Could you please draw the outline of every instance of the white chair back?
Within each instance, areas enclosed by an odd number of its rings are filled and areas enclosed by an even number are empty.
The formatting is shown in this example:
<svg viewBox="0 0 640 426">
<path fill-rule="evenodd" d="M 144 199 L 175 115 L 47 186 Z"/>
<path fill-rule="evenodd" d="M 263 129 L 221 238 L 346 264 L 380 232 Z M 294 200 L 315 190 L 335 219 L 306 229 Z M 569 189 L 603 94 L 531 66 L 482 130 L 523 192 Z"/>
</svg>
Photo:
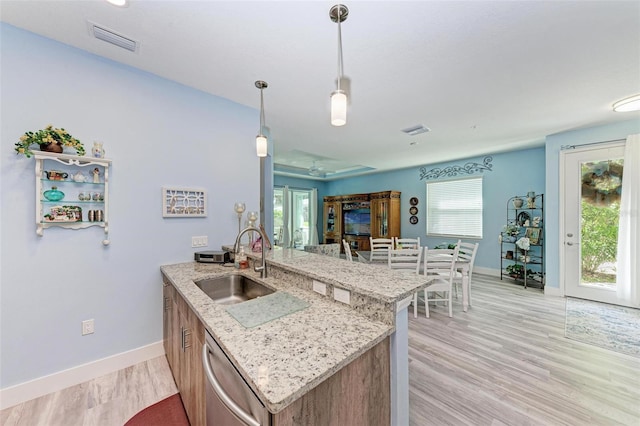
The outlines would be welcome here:
<svg viewBox="0 0 640 426">
<path fill-rule="evenodd" d="M 472 265 L 473 265 L 476 255 L 478 249 L 479 243 L 471 243 L 463 242 L 462 240 L 458 240 L 457 244 L 456 244 L 459 250 L 458 257 L 459 259 L 467 261 Z"/>
<path fill-rule="evenodd" d="M 347 241 L 343 239 L 342 242 L 344 248 L 346 259 L 351 262 L 353 261 L 352 252 L 351 253 L 351 248 Z"/>
<path fill-rule="evenodd" d="M 452 292 L 453 280 L 456 270 L 456 261 L 458 254 L 458 247 L 451 249 L 431 249 L 425 248 L 424 259 L 424 275 L 435 277 L 432 282 L 424 289 L 425 315 L 429 319 L 429 301 L 437 302 L 444 301 L 448 303 L 449 313 L 449 317 L 453 317 L 452 304 Z M 418 293 L 414 294 L 414 316 L 417 316 Z M 433 292 L 432 298 L 428 295 Z M 441 297 L 438 293 L 442 293 Z"/>
<path fill-rule="evenodd" d="M 420 269 L 423 250 L 421 246 L 417 249 L 392 249 L 389 251 L 388 262 L 389 269 L 400 270 L 405 270 L 410 271 L 416 274 L 420 274 Z"/>
<path fill-rule="evenodd" d="M 469 262 L 468 277 L 468 302 L 471 306 L 471 297 L 470 295 L 473 267 L 479 245 L 479 243 L 472 243 L 464 242 L 458 239 L 457 246 L 459 250 L 458 259 Z M 455 292 L 457 298 L 457 285 L 459 282 L 462 286 L 462 275 L 459 271 L 454 278 Z"/>
<path fill-rule="evenodd" d="M 420 246 L 420 237 L 414 238 L 406 238 L 394 237 L 394 245 L 395 249 L 417 249 L 422 246 Z"/>
<path fill-rule="evenodd" d="M 370 258 L 370 262 L 381 261 L 388 262 L 389 252 L 393 247 L 393 239 L 378 238 L 376 239 L 370 237 L 370 251 L 371 249 Z"/>
<path fill-rule="evenodd" d="M 439 279 L 445 279 L 451 283 L 455 274 L 455 261 L 458 255 L 458 247 L 454 249 L 426 249 L 424 257 L 424 275 L 437 275 Z"/>
</svg>

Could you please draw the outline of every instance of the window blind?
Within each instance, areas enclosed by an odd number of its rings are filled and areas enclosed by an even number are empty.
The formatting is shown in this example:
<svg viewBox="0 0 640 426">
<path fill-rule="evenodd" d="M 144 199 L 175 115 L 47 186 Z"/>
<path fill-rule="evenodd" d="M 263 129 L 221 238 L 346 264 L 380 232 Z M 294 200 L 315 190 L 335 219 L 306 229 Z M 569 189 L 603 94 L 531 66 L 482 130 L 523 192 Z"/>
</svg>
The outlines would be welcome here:
<svg viewBox="0 0 640 426">
<path fill-rule="evenodd" d="M 426 184 L 427 215 L 426 226 L 426 233 L 430 236 L 437 236 L 482 238 L 483 210 L 482 187 L 482 177 L 446 181 L 430 182 Z"/>
</svg>

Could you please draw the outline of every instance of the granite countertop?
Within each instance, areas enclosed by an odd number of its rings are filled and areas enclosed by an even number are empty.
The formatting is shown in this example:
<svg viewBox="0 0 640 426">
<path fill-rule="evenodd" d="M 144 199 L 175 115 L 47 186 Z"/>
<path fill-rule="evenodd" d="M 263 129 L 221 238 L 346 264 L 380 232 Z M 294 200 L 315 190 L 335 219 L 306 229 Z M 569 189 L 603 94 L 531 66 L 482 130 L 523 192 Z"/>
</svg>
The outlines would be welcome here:
<svg viewBox="0 0 640 426">
<path fill-rule="evenodd" d="M 249 269 L 241 270 L 219 265 L 190 262 L 163 266 L 161 270 L 166 279 L 174 285 L 223 349 L 248 383 L 272 413 L 277 413 L 394 332 L 392 325 L 370 319 L 357 313 L 347 306 L 275 278 L 260 279 L 258 274 Z M 278 291 L 285 292 L 309 304 L 307 308 L 252 328 L 245 328 L 225 310 L 225 306 L 216 304 L 193 283 L 201 279 L 230 273 L 240 273 L 251 277 Z"/>
<path fill-rule="evenodd" d="M 317 280 L 334 285 L 338 287 L 367 295 L 372 298 L 388 304 L 395 304 L 413 295 L 416 291 L 426 287 L 431 279 L 424 276 L 418 276 L 388 269 L 385 264 L 367 264 L 360 262 L 349 262 L 343 259 L 292 249 L 275 248 L 266 253 L 267 263 L 289 271 L 303 274 Z M 247 256 L 256 259 L 260 259 L 261 253 L 253 253 L 245 246 L 245 252 Z M 233 245 L 226 246 L 222 248 L 232 251 Z"/>
<path fill-rule="evenodd" d="M 275 249 L 265 253 L 271 276 L 263 280 L 251 269 L 238 270 L 228 266 L 193 262 L 161 266 L 161 272 L 175 286 L 262 401 L 273 414 L 278 412 L 383 340 L 395 331 L 395 314 L 401 301 L 405 302 L 414 292 L 427 286 L 431 279 L 386 269 L 383 265 L 369 265 L 292 249 Z M 215 304 L 193 281 L 231 273 L 238 273 L 249 276 L 278 291 L 284 292 L 307 303 L 309 307 L 252 328 L 246 328 L 228 313 L 224 305 Z M 318 280 L 330 286 L 330 293 L 323 297 L 300 284 L 301 275 L 308 281 Z M 332 299 L 333 286 L 352 291 L 352 305 L 345 305 Z M 245 250 L 249 257 L 260 258 L 261 254 Z"/>
</svg>

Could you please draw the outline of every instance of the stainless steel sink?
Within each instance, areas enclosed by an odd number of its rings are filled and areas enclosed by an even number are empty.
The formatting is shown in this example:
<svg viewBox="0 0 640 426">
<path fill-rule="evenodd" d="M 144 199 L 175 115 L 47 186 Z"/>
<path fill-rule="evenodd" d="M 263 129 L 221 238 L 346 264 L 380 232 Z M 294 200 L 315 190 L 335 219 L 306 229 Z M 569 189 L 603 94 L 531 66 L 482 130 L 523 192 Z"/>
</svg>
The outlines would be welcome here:
<svg viewBox="0 0 640 426">
<path fill-rule="evenodd" d="M 230 274 L 227 275 L 195 281 L 195 284 L 211 298 L 215 303 L 227 305 L 240 303 L 252 299 L 270 294 L 275 291 L 254 280 L 239 274 Z"/>
</svg>

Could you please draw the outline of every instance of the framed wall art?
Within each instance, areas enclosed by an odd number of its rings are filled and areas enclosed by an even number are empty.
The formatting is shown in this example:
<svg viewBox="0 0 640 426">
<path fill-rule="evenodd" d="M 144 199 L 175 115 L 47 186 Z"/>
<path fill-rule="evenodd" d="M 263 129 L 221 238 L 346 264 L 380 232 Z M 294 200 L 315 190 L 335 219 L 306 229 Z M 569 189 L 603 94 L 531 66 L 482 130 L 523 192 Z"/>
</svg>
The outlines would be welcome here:
<svg viewBox="0 0 640 426">
<path fill-rule="evenodd" d="M 540 240 L 540 234 L 541 228 L 530 227 L 526 229 L 525 237 L 529 238 L 530 242 L 530 244 L 535 245 L 539 244 Z"/>
<path fill-rule="evenodd" d="M 169 218 L 178 217 L 207 217 L 207 197 L 206 190 L 201 188 L 190 188 L 162 187 L 162 211 L 163 217 Z"/>
</svg>

